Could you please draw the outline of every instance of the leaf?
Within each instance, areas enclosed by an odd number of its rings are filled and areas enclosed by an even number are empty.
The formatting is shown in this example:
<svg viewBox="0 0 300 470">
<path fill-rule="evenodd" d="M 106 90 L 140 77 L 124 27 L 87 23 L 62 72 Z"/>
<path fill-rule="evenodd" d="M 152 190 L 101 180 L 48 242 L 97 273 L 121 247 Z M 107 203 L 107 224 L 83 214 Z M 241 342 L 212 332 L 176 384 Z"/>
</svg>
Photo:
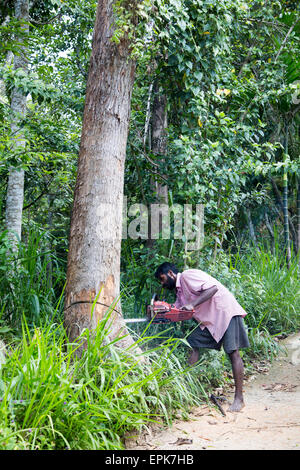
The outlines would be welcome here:
<svg viewBox="0 0 300 470">
<path fill-rule="evenodd" d="M 12 328 L 10 328 L 6 326 L 4 327 L 0 327 L 0 334 L 6 333 L 13 330 L 10 329 Z"/>
<path fill-rule="evenodd" d="M 200 79 L 201 81 L 203 77 L 203 73 L 199 71 L 195 71 L 194 74 L 195 78 L 200 81 Z"/>
<path fill-rule="evenodd" d="M 186 22 L 180 19 L 178 21 L 178 25 L 180 26 L 181 30 L 185 31 L 186 29 Z"/>
<path fill-rule="evenodd" d="M 32 294 L 31 299 L 31 303 L 33 310 L 34 315 L 37 317 L 39 316 L 40 310 L 40 305 L 39 300 L 36 294 Z"/>
</svg>

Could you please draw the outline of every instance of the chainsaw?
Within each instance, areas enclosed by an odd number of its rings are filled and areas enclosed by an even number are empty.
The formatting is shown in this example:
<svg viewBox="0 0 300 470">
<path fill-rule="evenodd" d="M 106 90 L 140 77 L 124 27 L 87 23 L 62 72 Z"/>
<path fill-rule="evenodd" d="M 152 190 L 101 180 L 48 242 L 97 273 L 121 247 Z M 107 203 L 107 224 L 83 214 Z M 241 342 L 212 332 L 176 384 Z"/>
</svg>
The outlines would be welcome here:
<svg viewBox="0 0 300 470">
<path fill-rule="evenodd" d="M 183 321 L 192 319 L 195 310 L 190 310 L 180 309 L 171 304 L 164 301 L 158 300 L 157 294 L 154 294 L 151 300 L 150 305 L 147 305 L 146 309 L 147 317 L 141 318 L 124 319 L 126 323 L 144 322 L 161 323 L 165 323 Z"/>
</svg>

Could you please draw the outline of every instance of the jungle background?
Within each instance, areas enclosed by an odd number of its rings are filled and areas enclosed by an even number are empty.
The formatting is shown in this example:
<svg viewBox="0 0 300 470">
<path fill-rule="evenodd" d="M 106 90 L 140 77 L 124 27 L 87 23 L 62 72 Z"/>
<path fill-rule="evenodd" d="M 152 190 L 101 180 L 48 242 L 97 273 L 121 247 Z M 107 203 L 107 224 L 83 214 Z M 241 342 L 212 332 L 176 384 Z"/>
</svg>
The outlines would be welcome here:
<svg viewBox="0 0 300 470">
<path fill-rule="evenodd" d="M 205 238 L 201 250 L 187 252 L 185 239 L 123 239 L 121 255 L 121 290 L 122 310 L 125 318 L 145 316 L 145 305 L 155 291 L 172 302 L 172 296 L 161 291 L 154 276 L 155 266 L 168 259 L 180 268 L 199 268 L 214 276 L 231 290 L 248 314 L 245 318 L 251 345 L 243 354 L 246 369 L 250 371 L 256 358 L 271 360 L 279 350 L 279 339 L 299 330 L 300 175 L 299 170 L 299 107 L 300 103 L 299 6 L 291 1 L 144 0 L 135 12 L 136 28 L 129 28 L 132 13 L 129 1 L 115 1 L 116 28 L 113 39 L 118 44 L 125 31 L 132 40 L 131 53 L 137 64 L 131 106 L 130 127 L 127 145 L 124 190 L 129 205 L 158 203 L 205 205 Z M 132 326 L 132 335 L 147 353 L 148 363 L 141 363 L 131 352 L 118 349 L 116 342 L 105 343 L 107 319 L 100 323 L 95 334 L 84 331 L 87 348 L 80 357 L 75 356 L 76 344 L 68 342 L 63 325 L 63 312 L 69 230 L 80 143 L 85 92 L 97 2 L 78 0 L 39 0 L 27 2 L 28 14 L 25 18 L 17 14 L 18 1 L 4 0 L 0 8 L 0 172 L 1 176 L 0 197 L 0 332 L 2 344 L 0 379 L 0 449 L 122 449 L 125 432 L 146 427 L 158 418 L 170 423 L 179 410 L 186 414 L 189 407 L 207 399 L 210 388 L 232 380 L 226 354 L 211 351 L 203 353 L 199 365 L 192 369 L 186 367 L 188 324 Z M 9 228 L 9 185 L 21 172 L 24 176 L 21 234 L 12 238 Z M 12 104 L 15 90 L 26 99 L 24 113 L 14 111 Z M 19 56 L 25 58 L 22 67 L 15 67 Z"/>
</svg>

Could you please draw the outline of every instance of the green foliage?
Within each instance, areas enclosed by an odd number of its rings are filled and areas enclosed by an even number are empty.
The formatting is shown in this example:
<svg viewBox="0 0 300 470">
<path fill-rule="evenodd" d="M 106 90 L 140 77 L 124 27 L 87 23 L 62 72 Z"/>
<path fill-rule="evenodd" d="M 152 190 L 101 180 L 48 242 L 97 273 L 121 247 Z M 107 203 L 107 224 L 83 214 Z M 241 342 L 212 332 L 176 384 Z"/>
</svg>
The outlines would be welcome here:
<svg viewBox="0 0 300 470">
<path fill-rule="evenodd" d="M 272 247 L 261 244 L 245 246 L 249 236 L 244 210 L 250 207 L 257 239 L 265 237 L 264 214 L 271 213 L 273 226 L 279 228 L 278 210 L 268 181 L 271 175 L 279 185 L 283 172 L 288 174 L 290 185 L 290 213 L 292 221 L 296 220 L 295 192 L 292 187 L 299 171 L 299 118 L 294 98 L 299 88 L 299 26 L 297 5 L 292 2 L 212 0 L 143 0 L 134 11 L 131 2 L 115 1 L 115 29 L 113 39 L 117 47 L 126 37 L 131 43 L 131 56 L 137 63 L 125 173 L 125 192 L 129 201 L 148 204 L 156 201 L 153 181 L 168 185 L 170 203 L 205 204 L 205 244 L 200 253 L 185 253 L 183 240 L 157 240 L 153 245 L 143 240 L 123 240 L 121 263 L 122 306 L 125 317 L 144 316 L 146 303 L 154 292 L 172 303 L 174 294 L 162 292 L 153 275 L 157 265 L 168 259 L 176 263 L 181 270 L 189 266 L 207 271 L 230 289 L 248 313 L 246 320 L 251 347 L 242 353 L 247 367 L 257 358 L 273 358 L 278 351 L 276 337 L 299 329 L 299 289 L 297 257 L 292 253 L 291 267 L 287 269 L 280 231 Z M 29 35 L 24 35 L 22 24 L 13 17 L 13 4 L 10 0 L 1 5 L 0 100 L 0 215 L 4 227 L 6 180 L 11 167 L 26 169 L 22 241 L 17 255 L 12 255 L 5 231 L 0 235 L 0 334 L 8 343 L 23 324 L 22 334 L 11 345 L 5 364 L 0 367 L 0 449 L 122 449 L 122 439 L 126 431 L 140 429 L 159 417 L 169 424 L 178 409 L 183 412 L 206 397 L 206 391 L 227 381 L 228 363 L 224 353 L 204 352 L 198 366 L 192 370 L 184 369 L 188 347 L 185 340 L 191 325 L 153 326 L 131 326 L 139 344 L 147 350 L 148 362 L 141 364 L 131 351 L 123 351 L 105 341 L 108 319 L 102 322 L 95 333 L 84 332 L 81 339 L 88 344 L 80 360 L 75 353 L 76 345 L 70 345 L 60 324 L 67 252 L 67 239 L 80 138 L 83 106 L 97 2 L 78 0 L 31 2 Z M 167 95 L 168 127 L 168 153 L 164 156 L 152 154 L 151 131 L 144 135 L 148 104 L 153 105 L 151 86 L 158 81 L 160 93 Z M 17 151 L 11 126 L 15 118 L 10 111 L 11 92 L 15 86 L 27 96 L 27 115 L 20 125 L 26 144 L 25 149 Z M 22 45 L 26 47 L 29 72 L 14 69 L 7 62 L 9 52 L 18 53 Z M 289 147 L 284 153 L 284 127 L 289 127 Z"/>
<path fill-rule="evenodd" d="M 115 18 L 114 25 L 114 30 L 112 38 L 112 41 L 117 45 L 126 38 L 130 45 L 130 57 L 134 59 L 138 59 L 145 45 L 145 40 L 147 37 L 147 25 L 149 29 L 150 14 L 153 7 L 152 0 L 144 0 L 140 2 L 132 2 L 125 0 L 116 0 L 113 4 Z"/>
<path fill-rule="evenodd" d="M 116 341 L 108 344 L 105 338 L 109 324 L 109 313 L 93 333 L 86 331 L 80 337 L 77 344 L 67 344 L 64 330 L 61 326 L 53 325 L 36 329 L 32 333 L 23 322 L 23 337 L 20 345 L 9 352 L 5 363 L 1 366 L 0 439 L 0 449 L 16 448 L 32 450 L 53 449 L 71 449 L 94 450 L 123 448 L 122 439 L 127 431 L 140 429 L 159 418 L 169 423 L 180 408 L 183 412 L 190 406 L 199 403 L 202 398 L 198 391 L 195 395 L 195 386 L 188 371 L 184 371 L 173 353 L 177 342 L 170 339 L 155 350 L 146 352 L 146 362 L 142 363 L 133 350 L 120 350 Z M 80 359 L 76 355 L 76 349 L 83 342 L 87 345 Z M 146 337 L 138 341 L 140 346 L 150 340 Z"/>
<path fill-rule="evenodd" d="M 64 274 L 60 267 L 60 262 L 51 252 L 49 235 L 46 233 L 39 233 L 32 230 L 28 235 L 27 244 L 23 243 L 19 244 L 19 250 L 17 254 L 11 253 L 10 243 L 6 232 L 2 233 L 0 239 L 0 266 L 0 286 L 2 294 L 0 304 L 0 311 L 3 312 L 3 318 L 11 324 L 15 329 L 19 329 L 24 315 L 29 325 L 45 323 L 55 321 L 55 317 L 61 310 L 62 305 L 58 305 L 59 310 L 55 312 L 55 302 L 58 300 L 63 289 L 64 279 Z M 52 269 L 55 273 L 55 277 L 52 279 Z"/>
<path fill-rule="evenodd" d="M 290 268 L 287 267 L 285 256 L 276 244 L 274 251 L 269 251 L 262 245 L 256 250 L 250 250 L 242 256 L 238 254 L 231 259 L 233 269 L 237 269 L 239 273 L 242 290 L 238 296 L 241 302 L 248 313 L 247 322 L 250 327 L 254 329 L 264 328 L 272 335 L 283 333 L 290 333 L 297 330 L 300 325 L 299 319 L 300 303 L 298 272 L 299 269 L 296 256 L 293 259 Z"/>
<path fill-rule="evenodd" d="M 185 414 L 192 405 L 207 399 L 207 394 L 212 387 L 220 386 L 228 381 L 229 366 L 225 354 L 213 351 L 203 352 L 198 365 L 192 369 L 184 369 L 183 364 L 186 360 L 186 347 L 181 332 L 171 329 L 155 333 L 148 328 L 142 336 L 137 338 L 137 344 L 145 350 L 147 361 L 142 363 L 132 347 L 127 350 L 117 349 L 117 342 L 107 343 L 106 338 L 110 317 L 109 313 L 94 332 L 84 331 L 77 344 L 68 344 L 63 327 L 53 324 L 30 330 L 23 321 L 23 337 L 8 352 L 5 364 L 1 366 L 0 447 L 6 449 L 112 449 L 123 448 L 122 437 L 130 430 L 139 430 L 160 418 L 169 423 L 179 409 Z M 295 315 L 300 295 L 295 290 L 297 285 L 296 268 L 287 274 L 280 253 L 273 253 L 274 261 L 270 263 L 270 253 L 262 248 L 255 256 L 252 251 L 221 258 L 213 265 L 209 263 L 211 273 L 227 286 L 235 295 L 248 312 L 246 319 L 251 347 L 243 355 L 247 370 L 253 359 L 266 357 L 271 360 L 278 353 L 278 344 L 274 339 L 279 332 L 288 332 L 300 326 Z M 83 341 L 87 345 L 80 359 L 76 355 L 76 349 Z M 258 287 L 266 284 L 273 297 L 263 294 Z M 275 324 L 269 313 L 271 307 L 273 315 L 279 314 Z M 283 299 L 275 313 L 277 305 L 276 297 Z M 209 269 L 202 260 L 201 269 Z"/>
<path fill-rule="evenodd" d="M 246 354 L 246 358 L 250 359 L 257 359 L 261 360 L 263 358 L 272 361 L 278 354 L 282 349 L 280 345 L 276 340 L 265 327 L 256 328 L 249 329 L 249 339 L 250 347 Z"/>
<path fill-rule="evenodd" d="M 288 37 L 289 49 L 285 43 L 289 28 L 296 20 L 296 12 L 278 2 L 260 2 L 204 1 L 198 2 L 162 1 L 156 0 L 154 10 L 150 45 L 153 49 L 152 62 L 142 53 L 139 61 L 140 67 L 133 98 L 132 129 L 129 137 L 128 156 L 125 191 L 129 198 L 152 202 L 154 197 L 150 179 L 166 184 L 176 203 L 205 203 L 206 239 L 221 248 L 230 230 L 236 222 L 235 217 L 242 206 L 260 204 L 265 195 L 264 181 L 271 175 L 280 175 L 284 167 L 291 175 L 297 173 L 299 166 L 299 157 L 290 150 L 288 159 L 282 153 L 283 143 L 282 122 L 297 111 L 292 99 L 294 87 L 291 81 L 297 79 L 297 54 L 299 57 L 299 29 L 297 25 Z M 151 152 L 151 142 L 144 146 L 144 132 L 146 105 L 149 85 L 157 80 L 161 84 L 160 91 L 168 97 L 168 154 L 164 158 Z M 294 74 L 287 72 L 291 64 L 295 65 Z M 167 183 L 158 175 L 167 175 Z M 287 64 L 289 53 L 292 58 Z"/>
</svg>

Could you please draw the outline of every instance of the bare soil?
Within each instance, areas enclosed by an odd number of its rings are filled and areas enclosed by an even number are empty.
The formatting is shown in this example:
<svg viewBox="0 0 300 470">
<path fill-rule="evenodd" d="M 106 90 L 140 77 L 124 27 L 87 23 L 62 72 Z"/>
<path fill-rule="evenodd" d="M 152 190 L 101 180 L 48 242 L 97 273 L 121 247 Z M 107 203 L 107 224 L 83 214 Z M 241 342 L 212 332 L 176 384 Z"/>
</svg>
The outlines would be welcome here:
<svg viewBox="0 0 300 470">
<path fill-rule="evenodd" d="M 220 403 L 225 413 L 225 417 L 214 404 L 201 406 L 193 409 L 188 420 L 176 420 L 170 428 L 158 426 L 142 436 L 128 436 L 126 443 L 126 449 L 135 450 L 248 450 L 300 450 L 300 332 L 281 341 L 284 351 L 275 359 L 271 365 L 263 362 L 256 365 L 257 373 L 247 378 L 244 385 L 244 391 L 245 407 L 238 413 L 227 412 L 227 409 L 233 398 L 233 388 L 224 391 L 219 389 L 213 391 L 215 395 L 222 394 L 228 401 Z"/>
</svg>

